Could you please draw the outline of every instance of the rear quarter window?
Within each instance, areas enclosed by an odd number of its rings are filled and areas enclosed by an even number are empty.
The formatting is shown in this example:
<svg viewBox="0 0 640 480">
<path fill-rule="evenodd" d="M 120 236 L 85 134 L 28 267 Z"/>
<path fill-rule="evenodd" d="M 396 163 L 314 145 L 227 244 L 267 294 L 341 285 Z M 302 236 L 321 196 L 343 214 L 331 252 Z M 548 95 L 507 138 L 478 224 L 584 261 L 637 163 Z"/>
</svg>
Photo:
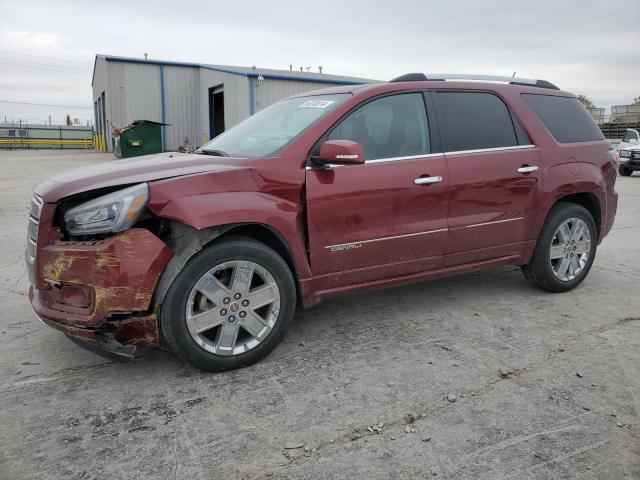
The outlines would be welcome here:
<svg viewBox="0 0 640 480">
<path fill-rule="evenodd" d="M 577 98 L 534 94 L 522 94 L 522 98 L 534 111 L 542 121 L 555 139 L 560 143 L 570 143 L 603 140 L 604 136 L 596 123 Z"/>
</svg>

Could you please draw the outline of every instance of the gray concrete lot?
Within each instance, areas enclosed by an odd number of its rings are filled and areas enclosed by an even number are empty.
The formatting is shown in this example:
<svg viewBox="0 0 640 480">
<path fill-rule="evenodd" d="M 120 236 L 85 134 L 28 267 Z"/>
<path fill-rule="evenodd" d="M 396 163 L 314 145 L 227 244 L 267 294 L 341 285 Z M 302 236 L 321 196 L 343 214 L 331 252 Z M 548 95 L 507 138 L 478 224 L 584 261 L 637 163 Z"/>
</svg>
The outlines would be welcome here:
<svg viewBox="0 0 640 480">
<path fill-rule="evenodd" d="M 134 364 L 112 363 L 79 348 L 57 332 L 41 325 L 31 313 L 22 257 L 31 187 L 48 175 L 61 170 L 112 158 L 104 154 L 60 152 L 0 152 L 0 243 L 0 479 L 148 479 L 368 478 L 533 479 L 564 478 L 599 479 L 640 478 L 640 246 L 640 177 L 619 178 L 620 205 L 613 231 L 601 246 L 589 278 L 576 290 L 563 294 L 548 294 L 529 287 L 517 268 L 508 267 L 328 301 L 298 315 L 283 343 L 266 359 L 253 367 L 222 374 L 209 374 L 190 368 L 165 351 L 145 350 Z"/>
</svg>

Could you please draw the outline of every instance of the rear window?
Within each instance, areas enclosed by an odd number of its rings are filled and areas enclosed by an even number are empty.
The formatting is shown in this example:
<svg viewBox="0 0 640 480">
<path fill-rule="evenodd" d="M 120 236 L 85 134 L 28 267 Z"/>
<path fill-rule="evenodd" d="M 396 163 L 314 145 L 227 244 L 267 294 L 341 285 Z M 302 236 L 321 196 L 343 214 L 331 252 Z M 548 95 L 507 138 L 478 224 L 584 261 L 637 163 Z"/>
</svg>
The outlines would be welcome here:
<svg viewBox="0 0 640 480">
<path fill-rule="evenodd" d="M 536 113 L 556 140 L 560 143 L 570 143 L 603 140 L 604 136 L 591 116 L 577 98 L 553 96 L 534 94 L 522 94 L 522 98 Z"/>
<path fill-rule="evenodd" d="M 509 110 L 503 101 L 494 94 L 481 92 L 466 92 L 438 91 L 436 95 L 436 103 L 442 129 L 443 140 L 447 151 L 459 151 L 518 146 L 520 138 L 521 145 L 531 143 L 522 127 L 518 124 L 519 129 L 518 136 L 513 120 Z"/>
</svg>

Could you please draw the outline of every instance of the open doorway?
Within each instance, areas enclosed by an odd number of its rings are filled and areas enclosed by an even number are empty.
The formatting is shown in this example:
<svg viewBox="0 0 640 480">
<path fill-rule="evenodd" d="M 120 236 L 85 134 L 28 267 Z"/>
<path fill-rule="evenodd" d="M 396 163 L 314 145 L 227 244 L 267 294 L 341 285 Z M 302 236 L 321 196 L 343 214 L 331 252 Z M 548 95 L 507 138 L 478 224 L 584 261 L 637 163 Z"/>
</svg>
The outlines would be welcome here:
<svg viewBox="0 0 640 480">
<path fill-rule="evenodd" d="M 208 88 L 209 96 L 209 126 L 210 130 L 209 134 L 211 139 L 225 131 L 224 112 L 224 94 L 223 85 L 219 85 L 219 86 Z"/>
</svg>

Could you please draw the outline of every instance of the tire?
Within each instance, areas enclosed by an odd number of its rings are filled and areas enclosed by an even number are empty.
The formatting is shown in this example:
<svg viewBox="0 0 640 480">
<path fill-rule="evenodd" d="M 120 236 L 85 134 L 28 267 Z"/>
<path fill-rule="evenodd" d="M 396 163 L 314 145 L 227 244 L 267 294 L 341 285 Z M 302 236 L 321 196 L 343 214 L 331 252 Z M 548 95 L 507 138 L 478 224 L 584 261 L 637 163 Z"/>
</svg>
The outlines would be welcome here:
<svg viewBox="0 0 640 480">
<path fill-rule="evenodd" d="M 160 323 L 163 335 L 172 350 L 177 356 L 199 368 L 210 371 L 222 371 L 244 367 L 259 361 L 271 352 L 281 340 L 293 320 L 296 306 L 296 286 L 291 272 L 285 261 L 273 250 L 264 244 L 245 237 L 229 236 L 215 242 L 192 257 L 170 287 L 160 310 Z M 250 300 L 256 304 L 263 303 L 271 298 L 272 302 L 255 309 Z M 218 325 L 199 333 L 199 329 L 220 321 Z M 262 299 L 255 294 L 261 293 Z"/>
<path fill-rule="evenodd" d="M 561 202 L 553 207 L 546 218 L 530 262 L 522 267 L 523 274 L 530 284 L 549 292 L 565 292 L 578 286 L 587 275 L 593 263 L 597 248 L 598 234 L 595 222 L 588 210 L 577 204 Z M 566 230 L 560 233 L 560 228 L 566 222 L 571 234 L 573 226 L 585 225 L 588 230 L 588 234 L 583 230 L 584 239 L 573 244 L 560 242 L 560 238 L 566 238 Z M 571 271 L 576 265 L 580 266 L 579 272 L 572 276 Z M 575 264 L 572 253 L 583 251 L 589 254 L 585 257 L 581 254 L 575 253 Z M 565 275 L 563 272 L 565 260 L 569 262 Z M 589 243 L 585 243 L 588 237 Z"/>
<path fill-rule="evenodd" d="M 633 172 L 633 170 L 627 166 L 621 165 L 618 170 L 619 174 L 622 176 L 630 176 Z"/>
</svg>

